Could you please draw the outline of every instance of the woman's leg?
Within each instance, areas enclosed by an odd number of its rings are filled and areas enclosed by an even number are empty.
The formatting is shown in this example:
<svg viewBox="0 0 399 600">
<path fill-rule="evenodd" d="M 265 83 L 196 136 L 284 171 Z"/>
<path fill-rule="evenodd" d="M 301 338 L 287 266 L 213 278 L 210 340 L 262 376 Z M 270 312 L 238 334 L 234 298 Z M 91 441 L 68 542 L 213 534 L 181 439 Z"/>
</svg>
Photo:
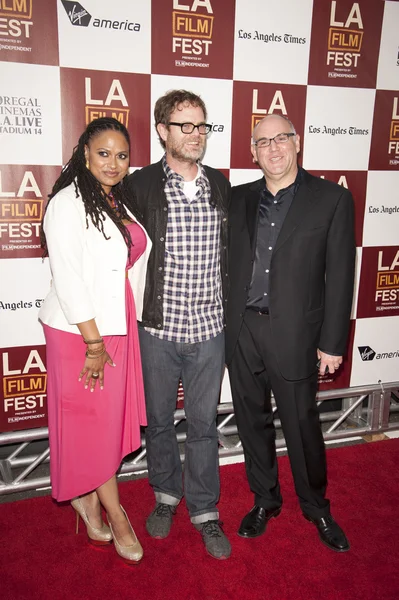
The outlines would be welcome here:
<svg viewBox="0 0 399 600">
<path fill-rule="evenodd" d="M 94 491 L 79 497 L 85 511 L 90 524 L 93 528 L 101 529 L 104 523 L 102 518 L 101 511 L 101 506 L 96 490 Z"/>
<path fill-rule="evenodd" d="M 131 546 L 136 542 L 136 538 L 120 506 L 119 496 L 116 475 L 115 475 L 99 487 L 96 491 L 99 499 L 107 514 L 108 520 L 112 526 L 113 531 L 118 541 L 121 546 Z"/>
</svg>

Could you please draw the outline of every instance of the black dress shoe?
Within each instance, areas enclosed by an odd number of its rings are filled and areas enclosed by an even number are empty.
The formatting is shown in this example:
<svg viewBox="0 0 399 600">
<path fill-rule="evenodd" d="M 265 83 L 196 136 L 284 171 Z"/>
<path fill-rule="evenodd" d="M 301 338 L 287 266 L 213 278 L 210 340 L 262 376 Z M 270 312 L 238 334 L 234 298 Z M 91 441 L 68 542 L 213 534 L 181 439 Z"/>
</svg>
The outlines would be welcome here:
<svg viewBox="0 0 399 600">
<path fill-rule="evenodd" d="M 273 509 L 265 509 L 255 505 L 247 515 L 242 520 L 238 533 L 239 536 L 247 538 L 252 538 L 260 536 L 265 532 L 267 523 L 270 519 L 279 515 L 281 511 L 281 507 Z"/>
<path fill-rule="evenodd" d="M 304 514 L 305 518 L 317 527 L 320 539 L 327 547 L 337 552 L 345 552 L 349 550 L 350 546 L 348 541 L 342 529 L 335 521 L 331 515 L 317 519 L 316 519 Z"/>
</svg>

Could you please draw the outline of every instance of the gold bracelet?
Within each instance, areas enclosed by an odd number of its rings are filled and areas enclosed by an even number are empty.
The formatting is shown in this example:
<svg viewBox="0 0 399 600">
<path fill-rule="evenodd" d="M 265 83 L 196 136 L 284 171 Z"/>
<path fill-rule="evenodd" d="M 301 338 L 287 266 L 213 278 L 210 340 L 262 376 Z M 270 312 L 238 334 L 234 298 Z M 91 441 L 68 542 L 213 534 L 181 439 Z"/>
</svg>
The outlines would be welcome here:
<svg viewBox="0 0 399 600">
<path fill-rule="evenodd" d="M 89 348 L 86 349 L 86 353 L 90 355 L 92 357 L 100 356 L 104 353 L 105 349 L 105 347 L 104 347 L 98 351 L 93 351 L 89 350 Z"/>
<path fill-rule="evenodd" d="M 86 345 L 87 344 L 92 344 L 101 343 L 103 342 L 103 338 L 101 338 L 93 340 L 86 340 L 84 337 L 83 340 Z"/>
<path fill-rule="evenodd" d="M 105 354 L 106 350 L 105 346 L 104 348 L 101 352 L 101 353 L 94 355 L 89 355 L 88 349 L 87 352 L 86 350 L 85 356 L 90 359 L 94 359 L 98 358 L 104 354 Z"/>
</svg>

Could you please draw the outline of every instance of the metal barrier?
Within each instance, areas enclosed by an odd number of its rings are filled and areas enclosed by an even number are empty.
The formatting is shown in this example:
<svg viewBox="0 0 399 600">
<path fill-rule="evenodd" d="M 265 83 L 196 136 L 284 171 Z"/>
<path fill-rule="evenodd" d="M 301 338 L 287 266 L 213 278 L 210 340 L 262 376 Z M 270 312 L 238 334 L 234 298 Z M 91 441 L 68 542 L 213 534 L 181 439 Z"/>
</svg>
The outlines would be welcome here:
<svg viewBox="0 0 399 600">
<path fill-rule="evenodd" d="M 337 440 L 384 432 L 399 429 L 399 418 L 395 420 L 396 413 L 399 413 L 399 382 L 394 383 L 319 392 L 317 396 L 318 405 L 325 401 L 338 399 L 342 400 L 341 410 L 325 412 L 320 414 L 325 441 Z M 45 476 L 35 476 L 35 470 L 41 470 L 49 462 L 48 431 L 47 427 L 0 434 L 0 446 L 12 446 L 9 455 L 0 460 L 0 495 L 50 487 L 48 468 Z M 219 457 L 240 457 L 243 453 L 240 441 L 237 436 L 237 428 L 234 422 L 234 411 L 231 403 L 223 403 L 218 406 L 218 419 Z M 141 448 L 127 460 L 123 460 L 119 472 L 121 476 L 147 471 L 145 442 L 143 438 Z M 40 454 L 26 454 L 25 451 L 31 442 L 45 441 L 46 447 Z M 175 413 L 175 427 L 185 420 L 184 409 L 177 409 Z M 278 454 L 287 450 L 283 436 L 276 442 Z M 177 441 L 184 443 L 186 436 L 186 432 L 177 432 Z M 275 419 L 276 429 L 281 429 L 280 419 Z M 184 462 L 184 453 L 180 456 Z"/>
</svg>

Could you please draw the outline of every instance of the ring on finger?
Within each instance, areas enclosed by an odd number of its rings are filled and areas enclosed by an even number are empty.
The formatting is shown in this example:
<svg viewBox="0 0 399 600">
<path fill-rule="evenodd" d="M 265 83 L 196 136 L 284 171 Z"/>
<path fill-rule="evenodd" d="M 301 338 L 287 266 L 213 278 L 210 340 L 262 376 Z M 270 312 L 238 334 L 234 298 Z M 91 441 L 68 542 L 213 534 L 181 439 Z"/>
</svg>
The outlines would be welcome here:
<svg viewBox="0 0 399 600">
<path fill-rule="evenodd" d="M 93 372 L 91 376 L 94 379 L 98 379 L 99 377 L 99 373 L 97 372 Z"/>
</svg>

